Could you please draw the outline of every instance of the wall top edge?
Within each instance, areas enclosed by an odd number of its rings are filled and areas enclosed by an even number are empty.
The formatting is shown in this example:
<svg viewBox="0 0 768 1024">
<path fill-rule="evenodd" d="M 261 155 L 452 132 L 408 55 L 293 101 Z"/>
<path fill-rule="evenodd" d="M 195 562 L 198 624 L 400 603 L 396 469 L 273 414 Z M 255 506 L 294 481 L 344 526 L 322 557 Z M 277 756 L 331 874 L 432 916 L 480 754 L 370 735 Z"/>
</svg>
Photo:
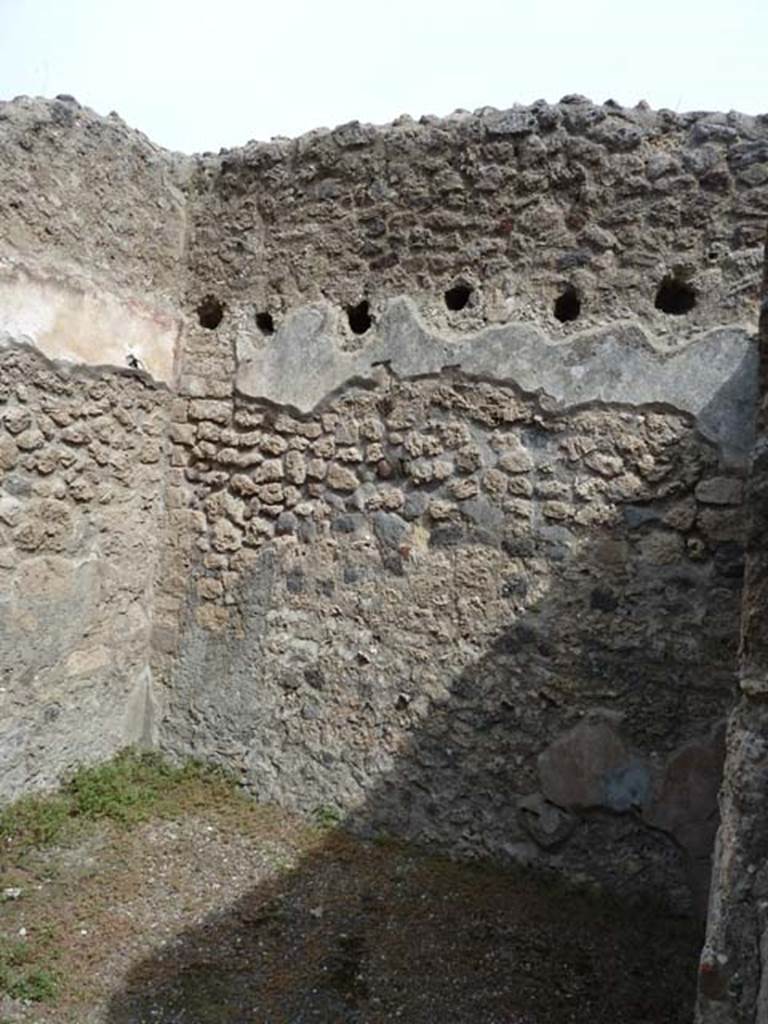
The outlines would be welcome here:
<svg viewBox="0 0 768 1024">
<path fill-rule="evenodd" d="M 461 141 L 470 138 L 512 139 L 539 134 L 548 134 L 560 128 L 572 135 L 597 135 L 607 145 L 626 150 L 632 149 L 646 137 L 685 131 L 692 146 L 710 142 L 729 144 L 768 137 L 768 112 L 752 115 L 736 111 L 695 111 L 679 112 L 664 108 L 654 110 L 644 100 L 630 108 L 610 100 L 598 105 L 580 94 L 569 94 L 553 104 L 540 99 L 529 105 L 516 105 L 503 109 L 487 105 L 473 111 L 458 109 L 446 116 L 424 115 L 417 118 L 404 114 L 387 123 L 378 125 L 354 120 L 331 128 L 319 127 L 292 138 L 276 136 L 269 140 L 248 140 L 240 146 L 192 154 L 165 149 L 139 130 L 131 127 L 114 111 L 104 116 L 81 104 L 73 97 L 61 94 L 55 98 L 20 96 L 0 101 L 0 133 L 4 122 L 38 124 L 53 123 L 59 127 L 75 127 L 97 123 L 109 128 L 117 136 L 180 162 L 217 157 L 248 157 L 259 151 L 272 154 L 303 149 L 314 142 L 328 139 L 341 149 L 362 148 L 395 136 L 428 137 L 438 134 Z"/>
</svg>

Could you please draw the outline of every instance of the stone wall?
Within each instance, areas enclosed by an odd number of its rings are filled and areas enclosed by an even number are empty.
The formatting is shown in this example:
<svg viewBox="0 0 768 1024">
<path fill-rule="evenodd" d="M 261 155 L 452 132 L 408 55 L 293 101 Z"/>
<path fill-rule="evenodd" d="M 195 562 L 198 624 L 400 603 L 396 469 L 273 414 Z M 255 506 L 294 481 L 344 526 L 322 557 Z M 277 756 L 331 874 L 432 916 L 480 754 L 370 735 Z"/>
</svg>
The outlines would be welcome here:
<svg viewBox="0 0 768 1024">
<path fill-rule="evenodd" d="M 766 645 L 766 583 L 768 575 L 768 258 L 767 244 L 760 326 L 760 397 L 747 496 L 746 567 L 743 597 L 739 667 L 740 694 L 729 719 L 724 779 L 720 797 L 722 819 L 716 843 L 705 947 L 701 956 L 696 1020 L 702 1024 L 766 1024 L 768 1020 L 768 798 L 768 652 Z"/>
<path fill-rule="evenodd" d="M 536 862 L 631 893 L 663 892 L 684 910 L 704 897 L 722 760 L 722 724 L 734 691 L 743 556 L 743 494 L 756 392 L 756 312 L 768 194 L 768 125 L 764 118 L 629 110 L 568 97 L 560 104 L 397 122 L 380 130 L 357 124 L 193 159 L 164 153 L 114 120 L 103 121 L 66 99 L 50 104 L 24 100 L 0 107 L 0 128 L 19 205 L 5 208 L 9 291 L 0 313 L 16 342 L 24 332 L 48 356 L 92 365 L 90 371 L 50 368 L 78 387 L 104 386 L 112 418 L 124 393 L 156 402 L 136 420 L 103 431 L 124 452 L 136 482 L 105 530 L 145 612 L 135 671 L 124 672 L 108 741 L 96 751 L 71 728 L 64 743 L 43 730 L 40 743 L 68 750 L 43 776 L 141 734 L 177 756 L 193 754 L 228 765 L 262 798 L 341 818 L 358 830 L 402 834 L 458 851 Z M 108 296 L 93 333 L 71 312 L 74 294 Z M 83 701 L 57 666 L 49 677 L 76 709 Z M 112 606 L 99 601 L 98 629 L 120 631 Z M 125 356 L 140 359 L 130 374 L 98 366 Z M 21 187 L 38 169 L 40 186 L 30 201 Z M 159 442 L 158 462 L 141 461 L 151 437 Z M 142 558 L 117 541 L 129 526 Z M 85 646 L 72 623 L 63 630 L 75 650 Z M 129 697 L 127 680 L 140 677 L 143 696 Z M 56 279 L 53 291 L 30 285 L 48 274 Z M 113 338 L 116 309 L 130 326 Z M 44 704 L 27 690 L 25 715 Z"/>
<path fill-rule="evenodd" d="M 166 153 L 113 117 L 102 119 L 68 98 L 49 102 L 21 98 L 0 105 L 0 594 L 0 799 L 10 798 L 32 787 L 47 786 L 76 765 L 108 757 L 127 743 L 151 742 L 158 724 L 152 720 L 150 650 L 154 581 L 161 541 L 159 530 L 168 473 L 169 384 L 173 384 L 180 319 L 178 304 L 186 226 L 185 200 L 180 185 L 186 160 Z"/>
<path fill-rule="evenodd" d="M 230 420 L 225 402 L 192 399 L 173 434 L 189 458 L 186 474 L 198 535 L 181 642 L 169 673 L 164 745 L 235 766 L 260 797 L 309 811 L 332 807 L 367 831 L 382 830 L 469 851 L 543 860 L 608 879 L 626 889 L 663 882 L 683 900 L 686 850 L 699 863 L 711 847 L 722 738 L 714 727 L 731 697 L 739 606 L 742 474 L 724 465 L 716 447 L 696 433 L 694 418 L 668 409 L 599 407 L 554 414 L 512 387 L 478 383 L 451 374 L 406 383 L 384 373 L 377 387 L 347 389 L 316 416 L 301 419 L 239 399 Z"/>
<path fill-rule="evenodd" d="M 522 322 L 538 326 L 555 338 L 626 319 L 647 323 L 661 344 L 672 345 L 720 322 L 754 323 L 765 220 L 768 216 L 768 141 L 765 121 L 736 114 L 688 114 L 594 105 L 575 95 L 560 103 L 504 111 L 459 112 L 444 120 L 403 118 L 381 129 L 354 123 L 292 139 L 255 144 L 201 159 L 194 179 L 189 258 L 192 288 L 216 293 L 227 305 L 227 324 L 233 337 L 260 346 L 264 336 L 254 326 L 254 312 L 269 312 L 277 325 L 300 304 L 326 299 L 342 311 L 366 300 L 375 319 L 382 304 L 395 295 L 410 295 L 428 324 L 458 336 L 493 323 Z M 659 286 L 666 276 L 696 290 L 697 302 L 685 317 L 669 316 L 655 306 Z M 556 318 L 555 303 L 571 287 L 581 303 L 577 320 Z M 472 289 L 463 309 L 447 309 L 443 294 L 459 283 Z M 339 328 L 349 349 L 361 343 L 341 315 Z"/>
<path fill-rule="evenodd" d="M 26 345 L 10 345 L 0 351 L 0 679 L 0 793 L 9 798 L 32 786 L 46 784 L 79 763 L 107 757 L 127 743 L 151 740 L 149 645 L 154 567 L 158 550 L 157 524 L 165 479 L 166 397 L 150 378 L 125 371 L 95 373 L 51 364 Z"/>
</svg>

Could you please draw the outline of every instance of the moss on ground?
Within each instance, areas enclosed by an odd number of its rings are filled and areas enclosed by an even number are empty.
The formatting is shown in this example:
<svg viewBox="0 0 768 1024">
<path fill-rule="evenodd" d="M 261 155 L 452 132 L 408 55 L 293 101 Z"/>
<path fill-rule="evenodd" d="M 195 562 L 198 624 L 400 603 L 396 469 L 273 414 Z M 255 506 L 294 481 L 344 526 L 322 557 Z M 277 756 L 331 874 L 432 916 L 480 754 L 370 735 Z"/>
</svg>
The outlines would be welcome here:
<svg viewBox="0 0 768 1024">
<path fill-rule="evenodd" d="M 230 798 L 236 790 L 234 781 L 220 770 L 191 761 L 176 766 L 169 763 L 156 753 L 126 749 L 110 761 L 98 765 L 78 767 L 55 792 L 26 796 L 0 809 L 0 840 L 6 857 L 16 855 L 31 847 L 37 848 L 66 840 L 86 822 L 105 821 L 131 826 L 155 816 L 160 817 L 176 813 L 198 795 L 210 799 L 213 788 Z"/>
<path fill-rule="evenodd" d="M 49 957 L 51 952 L 46 943 L 0 938 L 0 993 L 8 995 L 12 998 L 34 1002 L 54 999 L 57 993 L 58 979 L 57 972 L 50 966 L 39 966 L 37 962 L 41 956 Z"/>
<path fill-rule="evenodd" d="M 155 753 L 126 749 L 109 762 L 77 768 L 56 791 L 25 796 L 0 808 L 0 903 L 10 903 L 17 898 L 16 876 L 30 867 L 29 860 L 51 845 L 71 843 L 82 837 L 94 823 L 107 822 L 127 829 L 153 818 L 173 817 L 216 800 L 236 801 L 239 795 L 233 780 L 222 771 L 193 761 L 174 766 Z M 55 936 L 50 928 L 34 929 L 22 937 L 0 935 L 0 995 L 25 1002 L 55 1002 L 60 980 L 55 964 L 57 957 Z"/>
</svg>

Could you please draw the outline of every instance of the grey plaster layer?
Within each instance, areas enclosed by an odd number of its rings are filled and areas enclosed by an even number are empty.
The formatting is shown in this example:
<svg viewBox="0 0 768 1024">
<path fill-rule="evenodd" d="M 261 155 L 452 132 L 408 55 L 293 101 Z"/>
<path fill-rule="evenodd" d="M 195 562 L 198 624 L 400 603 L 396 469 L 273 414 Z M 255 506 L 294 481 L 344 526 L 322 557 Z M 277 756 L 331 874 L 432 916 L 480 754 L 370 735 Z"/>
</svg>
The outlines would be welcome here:
<svg viewBox="0 0 768 1024">
<path fill-rule="evenodd" d="M 519 323 L 490 327 L 467 337 L 442 338 L 428 329 L 407 297 L 389 300 L 368 344 L 354 352 L 342 347 L 333 309 L 325 304 L 307 305 L 289 316 L 269 344 L 258 347 L 245 335 L 238 340 L 237 389 L 244 395 L 310 413 L 347 383 L 374 380 L 376 366 L 386 365 L 400 379 L 433 375 L 452 367 L 474 378 L 514 384 L 525 392 L 548 399 L 553 409 L 561 410 L 596 403 L 669 405 L 696 418 L 703 435 L 735 453 L 747 453 L 751 442 L 751 424 L 756 396 L 756 348 L 748 331 L 735 326 L 715 328 L 676 352 L 662 353 L 639 325 L 629 321 L 577 335 L 567 342 L 553 343 L 534 325 Z"/>
</svg>

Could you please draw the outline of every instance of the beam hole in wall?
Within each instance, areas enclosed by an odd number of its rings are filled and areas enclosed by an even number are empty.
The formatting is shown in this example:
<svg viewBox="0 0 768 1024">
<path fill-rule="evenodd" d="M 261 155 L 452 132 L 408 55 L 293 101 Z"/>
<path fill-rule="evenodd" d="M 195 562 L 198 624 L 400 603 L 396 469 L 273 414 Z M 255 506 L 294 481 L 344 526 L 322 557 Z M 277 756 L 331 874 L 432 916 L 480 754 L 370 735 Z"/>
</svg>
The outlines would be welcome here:
<svg viewBox="0 0 768 1024">
<path fill-rule="evenodd" d="M 267 311 L 257 312 L 255 319 L 257 327 L 263 335 L 268 336 L 274 334 L 275 330 L 274 320 L 271 314 Z"/>
<path fill-rule="evenodd" d="M 361 335 L 367 332 L 372 324 L 372 318 L 370 314 L 369 304 L 366 299 L 354 306 L 349 306 L 346 311 L 350 328 L 356 335 Z"/>
<path fill-rule="evenodd" d="M 472 287 L 465 283 L 460 282 L 450 288 L 445 292 L 444 297 L 447 308 L 452 311 L 459 311 L 466 307 L 472 294 Z"/>
<path fill-rule="evenodd" d="M 557 320 L 563 323 L 574 321 L 579 317 L 581 309 L 581 301 L 576 290 L 572 285 L 568 285 L 555 301 L 554 306 L 554 315 Z"/>
<path fill-rule="evenodd" d="M 218 327 L 223 317 L 224 311 L 224 306 L 214 295 L 206 295 L 197 307 L 197 313 L 200 325 L 205 328 L 212 330 Z"/>
<path fill-rule="evenodd" d="M 669 274 L 662 281 L 657 291 L 655 301 L 655 307 L 665 313 L 672 315 L 683 315 L 689 312 L 695 307 L 697 299 L 696 292 L 692 285 Z"/>
</svg>

